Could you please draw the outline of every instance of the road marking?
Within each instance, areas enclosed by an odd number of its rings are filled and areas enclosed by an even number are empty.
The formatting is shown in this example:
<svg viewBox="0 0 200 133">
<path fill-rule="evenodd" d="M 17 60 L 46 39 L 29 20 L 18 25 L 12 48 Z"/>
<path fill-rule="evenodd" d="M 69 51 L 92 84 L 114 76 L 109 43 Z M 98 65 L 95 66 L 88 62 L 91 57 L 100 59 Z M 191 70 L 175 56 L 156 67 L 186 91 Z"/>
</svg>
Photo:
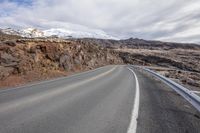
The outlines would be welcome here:
<svg viewBox="0 0 200 133">
<path fill-rule="evenodd" d="M 102 66 L 104 67 L 101 67 L 91 70 L 83 72 L 82 72 L 75 74 L 67 76 L 60 77 L 53 79 L 49 79 L 41 81 L 37 81 L 32 83 L 24 84 L 26 85 L 21 85 L 16 87 L 10 88 L 5 88 L 1 90 L 0 89 L 0 93 L 4 93 L 5 92 L 14 90 L 24 88 L 30 87 L 34 86 L 48 83 L 61 80 L 66 79 L 67 79 L 78 76 L 84 74 L 90 73 L 103 68 L 106 66 Z M 107 65 L 110 66 L 115 66 L 113 65 Z"/>
<path fill-rule="evenodd" d="M 200 91 L 189 91 L 195 93 L 200 94 Z"/>
<path fill-rule="evenodd" d="M 139 88 L 139 84 L 138 79 L 135 73 L 132 69 L 128 68 L 133 74 L 135 78 L 136 82 L 136 87 L 135 98 L 133 107 L 131 120 L 127 133 L 136 133 L 137 127 L 137 122 L 139 107 L 139 93 L 140 95 Z"/>
<path fill-rule="evenodd" d="M 40 102 L 42 100 L 53 97 L 53 96 L 57 96 L 63 93 L 68 90 L 82 85 L 93 81 L 103 77 L 114 71 L 117 67 L 116 66 L 111 69 L 105 72 L 98 75 L 85 80 L 83 80 L 77 83 L 69 85 L 68 86 L 57 89 L 52 90 L 47 93 L 46 91 L 42 93 L 36 94 L 28 97 L 28 100 L 27 97 L 19 99 L 15 101 L 13 101 L 6 103 L 1 104 L 0 112 L 5 112 L 9 110 L 15 109 L 26 105 L 31 104 L 38 102 Z"/>
</svg>

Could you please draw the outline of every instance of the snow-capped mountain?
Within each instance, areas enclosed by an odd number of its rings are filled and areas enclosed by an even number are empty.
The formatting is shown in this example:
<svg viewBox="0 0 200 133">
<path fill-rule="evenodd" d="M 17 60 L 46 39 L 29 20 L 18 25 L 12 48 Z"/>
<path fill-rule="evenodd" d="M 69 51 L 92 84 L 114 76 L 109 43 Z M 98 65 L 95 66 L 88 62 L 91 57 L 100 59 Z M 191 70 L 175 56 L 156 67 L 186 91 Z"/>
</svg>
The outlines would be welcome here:
<svg viewBox="0 0 200 133">
<path fill-rule="evenodd" d="M 20 37 L 20 31 L 19 30 L 15 30 L 10 28 L 5 28 L 7 29 L 0 29 L 0 31 L 6 34 L 15 35 L 19 35 Z"/>
<path fill-rule="evenodd" d="M 32 38 L 37 37 L 44 37 L 44 32 L 39 30 L 35 28 L 28 28 L 26 29 L 20 31 L 20 32 L 23 37 L 34 37 Z"/>
<path fill-rule="evenodd" d="M 3 29 L 1 30 L 2 32 L 7 34 L 18 35 L 24 37 L 32 38 L 41 37 L 47 37 L 56 36 L 62 38 L 92 38 L 109 39 L 114 39 L 116 40 L 119 39 L 108 34 L 103 31 L 99 30 L 95 30 L 88 32 L 89 31 L 84 31 L 70 30 L 59 28 L 55 28 L 44 30 L 40 30 L 35 28 L 31 28 L 16 30 L 17 29 L 6 28 L 8 29 Z"/>
<path fill-rule="evenodd" d="M 102 31 L 89 32 L 83 31 L 68 30 L 64 29 L 56 28 L 57 29 L 53 29 L 45 30 L 43 31 L 45 36 L 50 36 L 57 35 L 55 36 L 66 38 L 66 37 L 81 38 L 87 37 L 88 38 L 95 38 L 110 39 L 118 39 L 114 37 L 109 35 L 106 33 Z"/>
</svg>

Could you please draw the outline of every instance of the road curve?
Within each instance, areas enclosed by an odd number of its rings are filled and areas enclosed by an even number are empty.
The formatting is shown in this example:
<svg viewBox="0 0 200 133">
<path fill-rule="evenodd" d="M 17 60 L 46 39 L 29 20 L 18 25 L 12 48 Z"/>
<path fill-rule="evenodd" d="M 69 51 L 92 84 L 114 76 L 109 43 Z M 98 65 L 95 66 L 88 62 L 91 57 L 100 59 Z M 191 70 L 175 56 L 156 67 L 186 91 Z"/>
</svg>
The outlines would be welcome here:
<svg viewBox="0 0 200 133">
<path fill-rule="evenodd" d="M 47 81 L 32 85 L 0 91 L 0 133 L 126 133 L 130 131 L 133 125 L 137 126 L 137 130 L 132 130 L 132 132 L 142 133 L 169 132 L 179 133 L 189 132 L 193 132 L 195 133 L 200 131 L 200 120 L 196 114 L 196 110 L 185 100 L 174 92 L 166 85 L 154 79 L 150 76 L 131 67 L 130 71 L 127 66 L 107 66 L 101 68 L 64 78 L 60 78 L 55 80 Z M 139 81 L 140 97 L 138 97 L 136 85 L 138 76 Z M 134 109 L 139 107 L 138 115 L 134 116 Z M 136 99 L 137 96 L 138 98 L 139 105 L 135 107 Z M 133 69 L 137 76 L 137 77 L 131 71 Z M 136 124 L 133 119 L 137 120 Z"/>
<path fill-rule="evenodd" d="M 11 89 L 7 91 L 0 92 L 0 133 L 103 133 L 122 133 L 127 131 L 130 121 L 134 98 L 135 82 L 134 76 L 126 67 L 118 66 L 107 66 L 94 71 L 85 73 L 75 76 L 45 83 L 15 89 Z"/>
</svg>

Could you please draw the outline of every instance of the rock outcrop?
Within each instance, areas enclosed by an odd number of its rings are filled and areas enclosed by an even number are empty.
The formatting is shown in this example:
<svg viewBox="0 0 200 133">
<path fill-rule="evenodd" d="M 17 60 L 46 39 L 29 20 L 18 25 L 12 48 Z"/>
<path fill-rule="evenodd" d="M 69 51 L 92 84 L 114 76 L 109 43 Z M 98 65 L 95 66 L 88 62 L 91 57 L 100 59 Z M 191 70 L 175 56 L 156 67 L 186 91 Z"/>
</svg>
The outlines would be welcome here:
<svg viewBox="0 0 200 133">
<path fill-rule="evenodd" d="M 23 78 L 23 82 L 29 80 L 26 82 L 32 81 L 46 79 L 54 77 L 66 75 L 71 73 L 83 71 L 96 68 L 102 66 L 112 64 L 122 64 L 123 62 L 119 57 L 118 53 L 108 49 L 99 47 L 99 46 L 93 44 L 80 41 L 65 41 L 67 40 L 59 41 L 54 41 L 46 39 L 18 39 L 11 42 L 6 41 L 2 41 L 0 45 L 0 83 L 3 87 L 3 82 L 13 76 Z M 11 81 L 10 86 L 15 85 L 15 83 Z"/>
</svg>

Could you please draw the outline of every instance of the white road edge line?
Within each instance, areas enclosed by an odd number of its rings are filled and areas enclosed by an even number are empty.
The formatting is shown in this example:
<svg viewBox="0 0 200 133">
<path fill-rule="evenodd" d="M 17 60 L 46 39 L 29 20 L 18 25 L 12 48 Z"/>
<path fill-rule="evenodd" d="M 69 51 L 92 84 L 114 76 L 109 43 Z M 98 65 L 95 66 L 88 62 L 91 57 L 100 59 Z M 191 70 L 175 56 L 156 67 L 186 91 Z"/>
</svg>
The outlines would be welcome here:
<svg viewBox="0 0 200 133">
<path fill-rule="evenodd" d="M 0 109 L 0 112 L 6 112 L 8 110 L 16 109 L 17 107 L 22 106 L 26 104 L 37 102 L 41 101 L 42 100 L 43 100 L 48 97 L 49 98 L 53 97 L 53 96 L 61 94 L 66 91 L 66 88 L 73 88 L 81 85 L 92 81 L 104 76 L 110 73 L 116 69 L 116 67 L 113 67 L 113 68 L 108 71 L 107 71 L 96 76 L 79 82 L 75 84 L 69 85 L 67 87 L 59 88 L 61 89 L 56 89 L 47 93 L 37 94 L 30 97 L 29 98 L 28 100 L 24 100 L 24 98 L 18 99 L 20 100 L 15 100 L 15 101 L 2 104 L 1 107 L 4 107 Z"/>
<path fill-rule="evenodd" d="M 132 113 L 132 115 L 129 127 L 128 128 L 127 133 L 136 133 L 137 127 L 137 122 L 139 107 L 139 99 L 140 95 L 139 88 L 139 84 L 137 76 L 133 70 L 129 68 L 128 68 L 133 74 L 135 78 L 136 82 L 136 88 L 135 97 Z"/>
<path fill-rule="evenodd" d="M 195 93 L 200 94 L 200 91 L 189 91 Z"/>
</svg>

